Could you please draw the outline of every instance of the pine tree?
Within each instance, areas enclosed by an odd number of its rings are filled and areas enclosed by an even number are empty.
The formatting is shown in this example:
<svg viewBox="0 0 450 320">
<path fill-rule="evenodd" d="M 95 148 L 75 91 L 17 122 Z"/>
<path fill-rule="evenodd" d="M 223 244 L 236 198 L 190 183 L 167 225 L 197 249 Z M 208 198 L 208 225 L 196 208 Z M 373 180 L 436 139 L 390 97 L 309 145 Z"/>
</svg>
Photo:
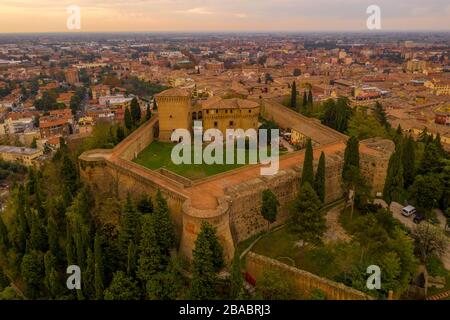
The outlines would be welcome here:
<svg viewBox="0 0 450 320">
<path fill-rule="evenodd" d="M 144 196 L 138 201 L 137 206 L 137 210 L 142 214 L 152 213 L 154 209 L 153 207 L 153 203 L 151 197 L 147 196 Z"/>
<path fill-rule="evenodd" d="M 293 81 L 291 89 L 291 98 L 290 107 L 294 109 L 298 108 L 297 107 L 297 96 L 296 83 L 297 82 Z"/>
<path fill-rule="evenodd" d="M 103 256 L 102 243 L 100 235 L 97 232 L 95 236 L 94 247 L 94 256 L 95 262 L 94 275 L 95 291 L 95 295 L 98 300 L 103 298 L 104 284 L 104 275 Z"/>
<path fill-rule="evenodd" d="M 262 192 L 262 201 L 261 214 L 263 217 L 268 223 L 268 227 L 269 227 L 271 223 L 275 222 L 277 216 L 279 203 L 275 195 L 270 189 L 267 189 Z"/>
<path fill-rule="evenodd" d="M 192 272 L 192 277 L 190 293 L 190 299 L 197 300 L 214 299 L 216 295 L 215 288 L 217 284 L 217 277 L 216 272 L 219 270 L 217 262 L 217 258 L 221 255 L 223 264 L 222 248 L 219 249 L 215 244 L 219 242 L 218 241 L 214 228 L 206 222 L 203 222 L 199 233 L 195 242 L 195 247 L 193 251 Z"/>
<path fill-rule="evenodd" d="M 3 268 L 0 265 L 0 293 L 7 287 L 10 285 L 10 282 L 8 278 L 4 272 Z"/>
<path fill-rule="evenodd" d="M 303 166 L 301 180 L 301 185 L 305 184 L 307 182 L 311 185 L 313 185 L 314 180 L 313 163 L 313 154 L 312 143 L 310 138 L 308 138 L 306 148 Z"/>
<path fill-rule="evenodd" d="M 124 119 L 125 123 L 125 127 L 126 127 L 128 131 L 132 131 L 131 130 L 133 126 L 133 122 L 131 114 L 129 109 L 128 106 L 125 110 Z"/>
<path fill-rule="evenodd" d="M 321 152 L 321 156 L 320 156 L 318 165 L 314 181 L 314 189 L 315 191 L 322 203 L 324 203 L 325 199 L 325 157 L 324 152 Z"/>
<path fill-rule="evenodd" d="M 104 296 L 105 300 L 139 300 L 140 296 L 139 289 L 136 282 L 132 278 L 121 271 L 117 271 L 119 272 L 114 273 L 110 286 L 105 290 Z"/>
<path fill-rule="evenodd" d="M 415 144 L 413 138 L 409 136 L 405 141 L 403 151 L 402 158 L 403 170 L 404 188 L 407 189 L 414 181 L 416 171 L 415 166 Z"/>
<path fill-rule="evenodd" d="M 383 197 L 385 201 L 389 204 L 393 201 L 399 201 L 403 192 L 404 183 L 403 178 L 402 152 L 401 146 L 397 146 L 396 150 L 391 156 L 388 166 L 386 179 L 383 191 Z"/>
<path fill-rule="evenodd" d="M 326 226 L 324 214 L 320 210 L 321 202 L 310 184 L 308 182 L 302 185 L 296 197 L 291 205 L 290 210 L 293 222 L 292 227 L 295 232 L 299 234 L 303 240 L 314 243 L 321 243 L 321 238 L 326 229 Z"/>
<path fill-rule="evenodd" d="M 130 110 L 132 122 L 134 126 L 138 126 L 141 119 L 141 111 L 140 106 L 137 100 L 137 98 L 133 98 L 130 105 Z"/>
</svg>

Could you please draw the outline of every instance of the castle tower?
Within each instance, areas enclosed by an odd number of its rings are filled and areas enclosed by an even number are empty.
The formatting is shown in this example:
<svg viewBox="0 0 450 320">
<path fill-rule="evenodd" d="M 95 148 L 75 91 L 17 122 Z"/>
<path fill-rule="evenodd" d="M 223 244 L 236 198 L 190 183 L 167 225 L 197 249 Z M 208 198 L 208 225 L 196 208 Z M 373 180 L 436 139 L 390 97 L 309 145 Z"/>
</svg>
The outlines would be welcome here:
<svg viewBox="0 0 450 320">
<path fill-rule="evenodd" d="M 190 114 L 191 112 L 191 95 L 188 90 L 175 88 L 166 90 L 156 95 L 156 99 L 158 108 L 159 122 L 159 139 L 162 141 L 170 141 L 172 132 L 177 129 L 183 129 L 192 130 L 192 123 Z"/>
</svg>

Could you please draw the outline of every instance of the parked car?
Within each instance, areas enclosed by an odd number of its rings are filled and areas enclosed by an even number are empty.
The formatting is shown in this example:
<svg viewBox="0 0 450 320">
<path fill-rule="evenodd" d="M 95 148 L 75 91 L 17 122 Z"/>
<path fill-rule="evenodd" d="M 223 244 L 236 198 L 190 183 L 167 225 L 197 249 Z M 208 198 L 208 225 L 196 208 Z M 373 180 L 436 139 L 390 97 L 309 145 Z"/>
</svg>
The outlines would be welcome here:
<svg viewBox="0 0 450 320">
<path fill-rule="evenodd" d="M 410 205 L 407 206 L 403 208 L 402 209 L 402 215 L 406 217 L 408 217 L 414 214 L 416 214 L 417 211 L 416 208 Z"/>
<path fill-rule="evenodd" d="M 413 222 L 417 224 L 421 223 L 424 219 L 425 221 L 425 217 L 419 214 L 415 214 L 414 219 L 413 217 Z"/>
</svg>

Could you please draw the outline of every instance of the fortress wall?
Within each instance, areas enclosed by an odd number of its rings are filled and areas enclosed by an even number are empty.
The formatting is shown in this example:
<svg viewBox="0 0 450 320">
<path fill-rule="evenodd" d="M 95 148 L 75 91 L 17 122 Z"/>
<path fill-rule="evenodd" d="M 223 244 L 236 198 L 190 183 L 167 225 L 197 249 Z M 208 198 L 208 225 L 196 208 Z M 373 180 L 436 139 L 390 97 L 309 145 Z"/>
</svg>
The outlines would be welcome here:
<svg viewBox="0 0 450 320">
<path fill-rule="evenodd" d="M 158 116 L 154 115 L 152 119 L 138 128 L 121 142 L 118 146 L 115 147 L 113 152 L 114 156 L 119 157 L 123 159 L 131 161 L 144 149 L 153 141 L 158 129 Z"/>
<path fill-rule="evenodd" d="M 313 289 L 320 289 L 326 296 L 326 300 L 372 300 L 373 298 L 362 292 L 346 286 L 344 284 L 335 282 L 318 276 L 311 273 L 288 265 L 276 260 L 250 252 L 246 255 L 246 271 L 251 277 L 257 281 L 262 277 L 265 271 L 274 271 L 280 273 L 291 281 L 292 281 L 297 290 L 308 295 L 312 292 Z"/>
<path fill-rule="evenodd" d="M 124 199 L 129 192 L 135 199 L 143 195 L 150 195 L 154 199 L 159 188 L 167 201 L 170 212 L 175 225 L 177 235 L 181 239 L 181 233 L 183 220 L 182 211 L 182 206 L 186 199 L 185 196 L 177 192 L 140 175 L 132 170 L 123 167 L 107 160 L 95 161 L 88 161 L 80 159 L 80 174 L 83 181 L 87 181 L 91 186 L 94 192 L 99 193 L 109 193 L 116 194 L 119 198 Z"/>
<path fill-rule="evenodd" d="M 346 141 L 348 137 L 345 135 L 321 124 L 319 120 L 306 117 L 293 110 L 288 108 L 273 100 L 265 99 L 261 103 L 261 114 L 264 118 L 276 122 L 281 129 L 294 128 L 300 131 L 304 136 L 311 138 L 313 142 L 323 145 L 340 141 Z"/>
<path fill-rule="evenodd" d="M 281 170 L 275 175 L 270 177 L 264 177 L 262 176 L 227 189 L 226 194 L 230 204 L 230 225 L 234 240 L 236 244 L 260 232 L 267 230 L 268 226 L 267 221 L 261 216 L 262 198 L 262 191 L 269 188 L 276 196 L 280 204 L 277 219 L 271 227 L 285 223 L 289 218 L 289 206 L 298 191 L 298 187 L 300 183 L 301 173 L 302 166 L 298 166 L 297 168 Z M 329 203 L 342 197 L 343 194 L 341 186 L 342 158 L 339 154 L 326 155 L 326 168 L 325 203 Z M 316 158 L 315 164 L 316 170 L 318 160 Z"/>
<path fill-rule="evenodd" d="M 288 207 L 296 192 L 299 184 L 299 173 L 291 169 L 289 170 L 280 170 L 275 176 L 269 177 L 259 177 L 254 179 L 227 189 L 226 193 L 230 206 L 229 213 L 230 217 L 231 233 L 236 244 L 260 232 L 268 229 L 268 222 L 261 216 L 262 198 L 262 192 L 266 189 L 270 189 L 276 196 L 280 204 L 278 211 L 277 219 L 270 227 L 282 224 L 288 219 L 289 215 Z"/>
<path fill-rule="evenodd" d="M 216 209 L 208 210 L 201 210 L 193 208 L 190 204 L 190 200 L 188 198 L 183 205 L 183 217 L 182 236 L 180 246 L 180 252 L 190 260 L 192 260 L 192 251 L 195 247 L 195 242 L 200 231 L 203 222 L 207 222 L 216 228 L 218 238 L 224 249 L 224 257 L 226 261 L 231 261 L 233 257 L 235 244 L 232 238 L 229 217 L 229 204 L 223 199 L 219 199 L 219 204 Z"/>
</svg>

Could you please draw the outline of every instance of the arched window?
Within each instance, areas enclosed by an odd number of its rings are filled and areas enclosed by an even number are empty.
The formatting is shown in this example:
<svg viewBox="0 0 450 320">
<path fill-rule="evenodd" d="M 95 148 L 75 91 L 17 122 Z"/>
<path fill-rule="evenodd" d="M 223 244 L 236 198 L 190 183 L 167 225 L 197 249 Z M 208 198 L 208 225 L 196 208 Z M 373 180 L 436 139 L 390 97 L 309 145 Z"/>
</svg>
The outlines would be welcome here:
<svg viewBox="0 0 450 320">
<path fill-rule="evenodd" d="M 192 120 L 197 120 L 197 114 L 198 113 L 194 112 L 192 114 Z"/>
<path fill-rule="evenodd" d="M 199 111 L 198 114 L 198 119 L 202 119 L 202 111 Z"/>
</svg>

